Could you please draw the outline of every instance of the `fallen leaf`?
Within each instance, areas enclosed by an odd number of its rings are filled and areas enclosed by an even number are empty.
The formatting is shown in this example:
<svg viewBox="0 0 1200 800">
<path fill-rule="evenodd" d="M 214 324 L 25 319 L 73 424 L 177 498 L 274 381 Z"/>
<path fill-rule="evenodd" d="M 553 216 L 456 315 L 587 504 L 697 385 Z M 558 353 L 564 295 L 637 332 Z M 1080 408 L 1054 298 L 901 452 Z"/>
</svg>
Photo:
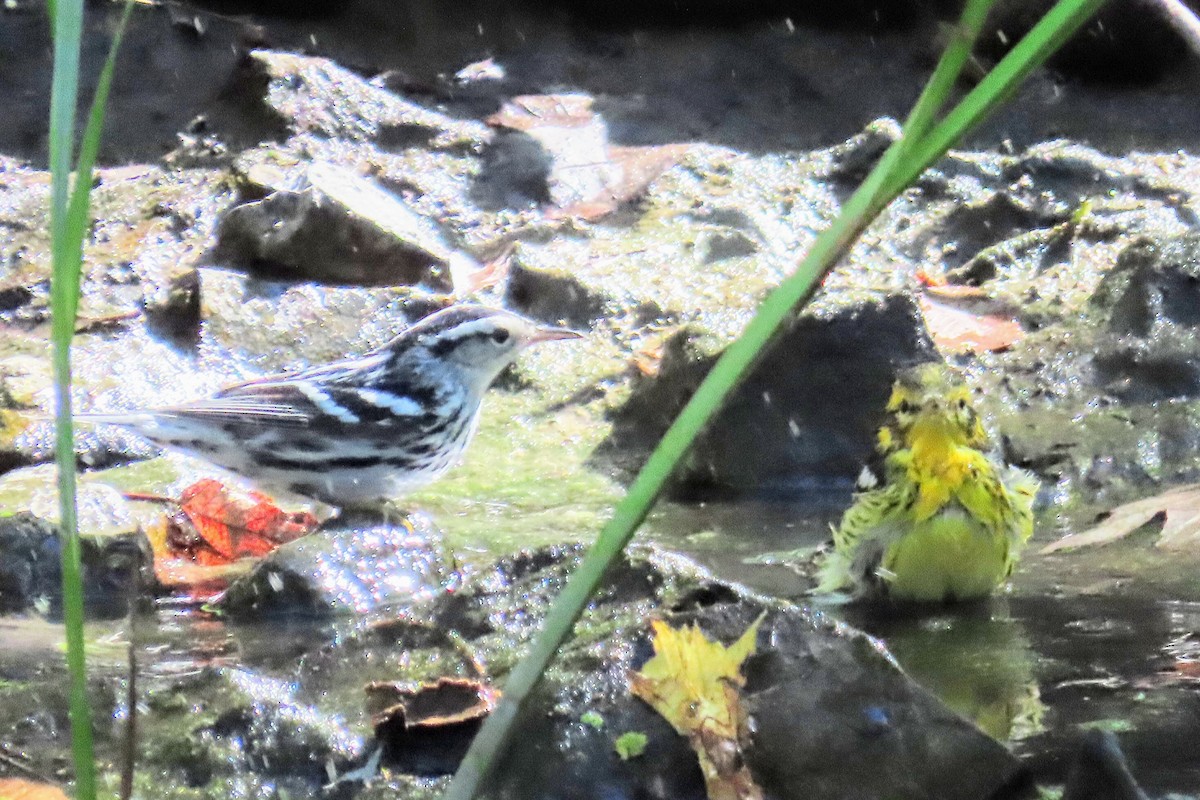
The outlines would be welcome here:
<svg viewBox="0 0 1200 800">
<path fill-rule="evenodd" d="M 604 187 L 590 200 L 551 210 L 546 217 L 553 219 L 573 218 L 588 221 L 595 221 L 614 211 L 622 205 L 641 196 L 653 181 L 668 169 L 678 163 L 686 153 L 689 146 L 682 144 L 669 144 L 657 146 L 609 146 L 608 158 L 604 166 L 606 171 Z"/>
<path fill-rule="evenodd" d="M 488 124 L 523 132 L 535 139 L 549 156 L 551 166 L 547 181 L 552 206 L 546 214 L 549 219 L 578 219 L 594 222 L 641 195 L 656 178 L 680 160 L 690 147 L 684 143 L 654 146 L 615 146 L 609 140 L 607 126 L 602 117 L 593 110 L 593 98 L 584 94 L 559 94 L 555 95 L 530 95 L 514 97 L 487 119 Z"/>
<path fill-rule="evenodd" d="M 649 704 L 682 735 L 687 736 L 699 759 L 706 783 L 709 800 L 761 800 L 763 795 L 745 765 L 742 753 L 749 739 L 746 713 L 741 703 L 739 691 L 746 681 L 739 671 L 745 659 L 754 652 L 760 618 L 729 648 L 708 639 L 695 625 L 676 630 L 660 620 L 653 622 L 655 655 L 638 671 L 630 674 L 631 692 Z"/>
<path fill-rule="evenodd" d="M 396 769 L 432 774 L 452 771 L 457 767 L 484 720 L 495 709 L 500 693 L 484 682 L 471 679 L 443 677 L 434 682 L 414 686 L 389 682 L 374 682 L 365 687 L 376 739 L 383 747 L 385 760 Z"/>
<path fill-rule="evenodd" d="M 542 127 L 566 128 L 571 127 L 585 127 L 594 123 L 596 116 L 592 110 L 593 98 L 585 94 L 553 94 L 549 95 L 527 95 L 517 96 L 504 103 L 500 109 L 485 120 L 489 125 L 527 132 Z"/>
<path fill-rule="evenodd" d="M 984 301 L 988 300 L 987 292 L 981 287 L 958 284 L 941 283 L 943 284 L 926 284 L 924 291 L 927 296 L 934 298 L 940 298 L 952 301 L 974 301 L 979 300 Z"/>
<path fill-rule="evenodd" d="M 229 586 L 232 579 L 248 571 L 249 562 L 236 562 L 224 564 L 199 564 L 187 553 L 181 554 L 172 543 L 179 535 L 177 524 L 169 515 L 163 515 L 157 522 L 146 528 L 145 532 L 151 548 L 155 578 L 162 587 L 174 590 L 183 590 L 187 596 L 200 603 L 207 602 Z"/>
<path fill-rule="evenodd" d="M 500 692 L 482 681 L 468 678 L 441 677 L 434 681 L 414 685 L 383 681 L 372 682 L 364 686 L 376 731 L 382 726 L 397 726 L 408 731 L 421 728 L 438 729 L 479 722 L 490 714 L 499 700 Z"/>
<path fill-rule="evenodd" d="M 1155 546 L 1168 550 L 1188 550 L 1200 546 L 1200 483 L 1172 489 L 1156 496 L 1116 507 L 1099 525 L 1081 533 L 1068 535 L 1042 549 L 1043 554 L 1113 543 L 1158 518 L 1162 519 L 1163 527 Z"/>
<path fill-rule="evenodd" d="M 492 57 L 471 63 L 454 73 L 454 81 L 458 86 L 485 80 L 502 80 L 506 77 L 506 73 L 502 65 L 498 64 Z"/>
<path fill-rule="evenodd" d="M 154 573 L 159 583 L 167 588 L 183 589 L 197 601 L 206 601 L 227 587 L 231 579 L 247 571 L 250 565 L 245 559 L 263 556 L 282 544 L 309 533 L 320 523 L 310 512 L 285 512 L 261 494 L 233 489 L 214 479 L 203 479 L 186 488 L 178 500 L 150 495 L 126 494 L 131 499 L 178 505 L 177 509 L 164 515 L 145 530 L 153 556 Z"/>
<path fill-rule="evenodd" d="M 939 292 L 935 295 L 925 291 L 918 300 L 928 330 L 936 346 L 945 353 L 952 354 L 987 352 L 1005 350 L 1021 339 L 1024 333 L 1019 324 L 1009 316 L 990 310 L 990 302 L 977 303 L 973 293 L 966 297 L 956 297 L 951 293 Z"/>
<path fill-rule="evenodd" d="M 309 533 L 317 527 L 319 521 L 309 512 L 286 513 L 263 494 L 233 489 L 214 479 L 201 479 L 184 490 L 179 501 L 180 509 L 194 528 L 199 540 L 182 542 L 178 552 L 190 552 L 194 561 L 206 564 L 225 564 L 241 558 L 264 556 L 280 545 Z"/>
<path fill-rule="evenodd" d="M 13 778 L 0 779 L 0 800 L 68 800 L 67 796 L 61 789 L 54 785 Z"/>
</svg>

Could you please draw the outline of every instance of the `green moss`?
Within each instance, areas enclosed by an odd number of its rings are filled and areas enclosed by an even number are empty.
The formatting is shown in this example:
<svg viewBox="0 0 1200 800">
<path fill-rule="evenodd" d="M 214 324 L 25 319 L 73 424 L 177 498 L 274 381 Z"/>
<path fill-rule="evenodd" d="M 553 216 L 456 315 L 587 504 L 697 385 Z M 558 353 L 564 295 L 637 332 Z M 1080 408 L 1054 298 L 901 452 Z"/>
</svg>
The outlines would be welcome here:
<svg viewBox="0 0 1200 800">
<path fill-rule="evenodd" d="M 645 751 L 648 744 L 648 737 L 643 732 L 629 731 L 618 737 L 614 742 L 614 750 L 622 760 L 627 760 L 641 756 Z"/>
<path fill-rule="evenodd" d="M 403 505 L 428 512 L 447 535 L 448 544 L 456 549 L 494 555 L 546 544 L 590 539 L 597 532 L 619 494 L 614 482 L 590 470 L 585 462 L 601 438 L 603 428 L 585 411 L 575 408 L 547 412 L 542 399 L 526 393 L 515 395 L 494 392 L 485 400 L 484 421 L 462 464 L 437 483 L 402 500 Z"/>
</svg>

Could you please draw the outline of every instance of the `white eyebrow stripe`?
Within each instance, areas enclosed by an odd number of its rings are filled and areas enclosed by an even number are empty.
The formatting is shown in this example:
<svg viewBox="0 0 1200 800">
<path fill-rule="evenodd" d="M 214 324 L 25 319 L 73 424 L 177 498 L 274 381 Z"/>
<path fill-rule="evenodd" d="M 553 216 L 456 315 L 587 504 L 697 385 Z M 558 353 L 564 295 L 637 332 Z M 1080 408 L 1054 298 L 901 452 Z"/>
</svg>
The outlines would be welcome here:
<svg viewBox="0 0 1200 800">
<path fill-rule="evenodd" d="M 363 401 L 372 405 L 389 411 L 399 416 L 421 416 L 425 410 L 418 402 L 409 397 L 378 390 L 368 389 L 358 389 L 357 394 Z"/>
<path fill-rule="evenodd" d="M 321 390 L 312 384 L 304 381 L 297 381 L 293 384 L 300 393 L 323 413 L 347 424 L 356 424 L 361 421 L 359 417 L 337 403 Z"/>
<path fill-rule="evenodd" d="M 484 318 L 465 322 L 435 334 L 435 340 L 457 341 L 474 336 L 487 335 L 497 328 L 495 321 L 489 318 Z"/>
</svg>

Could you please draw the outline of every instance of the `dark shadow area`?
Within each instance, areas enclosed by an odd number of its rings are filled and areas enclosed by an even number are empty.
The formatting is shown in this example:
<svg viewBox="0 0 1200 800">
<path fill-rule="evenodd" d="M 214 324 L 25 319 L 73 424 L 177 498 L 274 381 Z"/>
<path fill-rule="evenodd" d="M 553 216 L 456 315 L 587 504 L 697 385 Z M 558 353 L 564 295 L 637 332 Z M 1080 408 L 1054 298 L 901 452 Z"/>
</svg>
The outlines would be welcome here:
<svg viewBox="0 0 1200 800">
<path fill-rule="evenodd" d="M 323 55 L 368 75 L 381 75 L 389 88 L 462 117 L 480 118 L 513 95 L 575 90 L 593 95 L 615 141 L 626 145 L 700 140 L 751 152 L 812 148 L 844 140 L 881 115 L 902 116 L 918 93 L 945 40 L 945 21 L 955 14 L 954 2 L 794 2 L 775 0 L 733 5 L 713 0 L 603 4 L 581 1 L 552 7 L 527 2 L 434 4 L 359 0 L 350 3 L 208 2 L 202 7 L 172 6 L 137 8 L 120 60 L 102 156 L 103 163 L 155 160 L 180 145 L 178 134 L 200 126 L 232 151 L 284 135 L 279 123 L 256 102 L 261 86 L 251 85 L 240 65 L 250 48 L 267 47 Z M 972 144 L 987 147 L 1008 139 L 1016 146 L 1063 135 L 1112 151 L 1191 147 L 1200 121 L 1195 64 L 1172 31 L 1139 0 L 1115 0 L 1102 19 L 1083 31 L 1051 70 L 1038 73 L 1002 115 L 974 135 Z M 12 99 L 0 131 L 0 153 L 43 163 L 51 62 L 47 20 L 40 4 L 21 2 L 0 24 L 0 95 Z M 119 7 L 91 4 L 83 57 L 86 94 L 101 64 Z M 1032 20 L 1039 3 L 1011 3 L 982 41 L 983 59 L 996 58 Z M 461 84 L 453 73 L 488 56 L 504 67 L 504 79 Z"/>
</svg>

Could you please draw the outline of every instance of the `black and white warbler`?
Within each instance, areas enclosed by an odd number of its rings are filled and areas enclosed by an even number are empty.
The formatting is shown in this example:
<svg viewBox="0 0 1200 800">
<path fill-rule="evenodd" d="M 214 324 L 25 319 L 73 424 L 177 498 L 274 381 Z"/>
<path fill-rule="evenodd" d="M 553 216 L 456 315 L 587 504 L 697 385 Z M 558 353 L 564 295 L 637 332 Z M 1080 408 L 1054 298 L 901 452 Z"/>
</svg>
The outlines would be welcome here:
<svg viewBox="0 0 1200 800">
<path fill-rule="evenodd" d="M 458 305 L 426 317 L 382 347 L 366 355 L 296 372 L 268 376 L 226 388 L 209 398 L 177 406 L 132 413 L 89 415 L 87 421 L 121 425 L 160 445 L 193 454 L 269 488 L 279 488 L 341 507 L 376 507 L 437 478 L 458 461 L 476 431 L 483 395 L 501 371 L 529 346 L 542 341 L 580 337 L 577 332 L 541 326 L 507 311 L 472 305 Z"/>
</svg>

